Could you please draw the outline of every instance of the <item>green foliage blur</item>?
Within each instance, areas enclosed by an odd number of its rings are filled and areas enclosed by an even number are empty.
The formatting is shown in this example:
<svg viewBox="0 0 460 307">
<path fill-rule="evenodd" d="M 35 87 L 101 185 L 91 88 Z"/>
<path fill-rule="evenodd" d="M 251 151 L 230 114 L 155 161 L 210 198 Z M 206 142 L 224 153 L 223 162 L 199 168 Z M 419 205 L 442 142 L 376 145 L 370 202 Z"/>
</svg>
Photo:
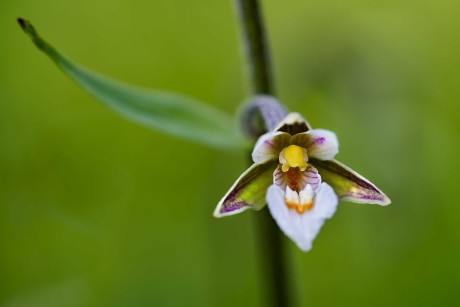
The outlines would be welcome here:
<svg viewBox="0 0 460 307">
<path fill-rule="evenodd" d="M 257 213 L 250 212 L 219 220 L 211 216 L 217 202 L 247 165 L 247 153 L 218 151 L 152 131 L 125 120 L 90 97 L 67 78 L 25 37 L 15 20 L 18 16 L 30 19 L 48 41 L 69 58 L 89 68 L 133 84 L 186 93 L 232 114 L 247 96 L 245 72 L 233 1 L 138 0 L 126 1 L 1 0 L 0 11 L 0 307 L 65 306 L 265 306 L 265 288 L 259 276 L 259 259 L 253 221 Z M 429 1 L 388 0 L 262 1 L 271 47 L 278 97 L 291 109 L 302 113 L 313 126 L 337 131 L 341 146 L 338 158 L 377 184 L 394 202 L 388 207 L 341 203 L 335 217 L 328 221 L 317 238 L 313 250 L 305 255 L 288 240 L 290 276 L 298 286 L 293 289 L 300 306 L 455 306 L 460 299 L 460 206 L 454 191 L 458 190 L 460 110 L 460 35 L 459 2 L 449 0 Z"/>
</svg>

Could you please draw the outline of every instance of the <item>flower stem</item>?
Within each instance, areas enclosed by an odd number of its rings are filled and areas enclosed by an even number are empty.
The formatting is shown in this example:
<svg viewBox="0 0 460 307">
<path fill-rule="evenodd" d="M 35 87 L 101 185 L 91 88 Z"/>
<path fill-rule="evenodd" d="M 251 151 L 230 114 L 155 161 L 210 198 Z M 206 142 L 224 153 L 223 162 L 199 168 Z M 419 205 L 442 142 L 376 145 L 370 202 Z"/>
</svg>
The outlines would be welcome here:
<svg viewBox="0 0 460 307">
<path fill-rule="evenodd" d="M 269 61 L 269 55 L 263 22 L 258 1 L 259 0 L 237 0 L 237 7 L 239 15 L 239 19 L 242 29 L 242 33 L 244 41 L 244 45 L 247 56 L 250 78 L 250 82 L 252 86 L 252 94 L 261 94 L 274 95 L 274 91 L 272 81 L 272 76 Z"/>
<path fill-rule="evenodd" d="M 283 246 L 283 235 L 272 218 L 267 208 L 266 208 L 254 214 L 256 232 L 256 236 L 260 248 L 258 257 L 261 267 L 262 281 L 261 279 L 262 292 L 266 301 L 262 306 L 285 307 L 292 306 L 288 290 L 293 287 L 288 287 L 285 253 Z M 269 55 L 263 22 L 260 8 L 258 0 L 237 0 L 237 5 L 249 70 L 249 81 L 251 85 L 251 91 L 253 95 L 274 95 L 273 83 L 269 60 Z"/>
<path fill-rule="evenodd" d="M 284 307 L 288 307 L 293 306 L 292 293 L 289 292 L 285 256 L 285 251 L 283 248 L 283 235 L 271 216 L 268 209 L 264 209 L 253 214 L 255 222 L 256 232 L 256 237 L 259 246 L 258 261 L 261 265 L 261 292 L 265 300 L 261 306 Z"/>
</svg>

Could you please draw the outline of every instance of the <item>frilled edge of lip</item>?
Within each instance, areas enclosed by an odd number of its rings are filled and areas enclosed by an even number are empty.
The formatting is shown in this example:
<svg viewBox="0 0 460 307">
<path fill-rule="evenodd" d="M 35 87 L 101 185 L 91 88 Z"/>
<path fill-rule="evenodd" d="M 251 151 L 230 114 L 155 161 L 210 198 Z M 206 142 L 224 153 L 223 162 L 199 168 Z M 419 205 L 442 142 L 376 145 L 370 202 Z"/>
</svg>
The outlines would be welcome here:
<svg viewBox="0 0 460 307">
<path fill-rule="evenodd" d="M 274 220 L 287 237 L 289 237 L 302 251 L 307 252 L 312 248 L 312 244 L 326 220 L 333 216 L 337 208 L 338 200 L 336 195 L 332 188 L 323 182 L 317 192 L 314 202 L 313 208 L 300 214 L 294 210 L 287 207 L 285 203 L 285 195 L 283 191 L 274 185 L 269 188 L 267 194 L 267 198 L 268 208 Z"/>
<path fill-rule="evenodd" d="M 383 206 L 389 205 L 392 201 L 385 194 L 370 181 L 347 166 L 336 160 L 331 160 L 323 161 L 315 159 L 311 159 L 309 162 L 317 168 L 321 176 L 323 181 L 331 185 L 334 190 L 341 200 L 359 203 L 377 204 Z"/>
</svg>

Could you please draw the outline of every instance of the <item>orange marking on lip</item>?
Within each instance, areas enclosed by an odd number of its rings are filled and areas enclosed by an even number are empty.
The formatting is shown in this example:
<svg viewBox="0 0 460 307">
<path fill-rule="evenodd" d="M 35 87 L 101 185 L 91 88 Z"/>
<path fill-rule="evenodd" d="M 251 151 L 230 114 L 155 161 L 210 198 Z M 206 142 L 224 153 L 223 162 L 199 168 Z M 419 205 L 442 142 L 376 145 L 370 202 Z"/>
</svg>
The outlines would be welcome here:
<svg viewBox="0 0 460 307">
<path fill-rule="evenodd" d="M 294 203 L 296 202 L 285 201 L 286 205 L 289 209 L 294 209 L 300 214 L 304 213 L 306 211 L 311 209 L 313 205 L 313 201 L 309 201 L 308 203 L 304 204 Z"/>
</svg>

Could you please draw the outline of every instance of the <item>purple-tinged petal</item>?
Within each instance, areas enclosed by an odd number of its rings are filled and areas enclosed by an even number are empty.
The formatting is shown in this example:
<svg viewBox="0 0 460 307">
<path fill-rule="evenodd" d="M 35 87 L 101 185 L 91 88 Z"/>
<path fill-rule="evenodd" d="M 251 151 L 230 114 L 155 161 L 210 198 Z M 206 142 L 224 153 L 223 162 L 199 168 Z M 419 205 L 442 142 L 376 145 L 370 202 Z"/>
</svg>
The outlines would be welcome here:
<svg viewBox="0 0 460 307">
<path fill-rule="evenodd" d="M 336 134 L 330 131 L 322 129 L 313 129 L 306 132 L 297 134 L 291 138 L 290 143 L 300 146 L 306 149 L 309 158 L 314 158 L 320 160 L 329 160 L 333 159 L 338 152 L 338 146 L 339 146 Z"/>
<path fill-rule="evenodd" d="M 283 172 L 281 165 L 278 166 L 273 174 L 273 180 L 275 184 L 284 190 L 288 186 L 293 190 L 299 191 L 304 189 L 307 184 L 310 184 L 314 190 L 320 185 L 321 181 L 321 177 L 317 169 L 310 164 L 308 164 L 307 169 L 303 172 L 296 168 L 290 168 L 287 172 Z"/>
<path fill-rule="evenodd" d="M 340 162 L 335 160 L 324 161 L 316 160 L 309 160 L 318 170 L 323 180 L 332 186 L 332 187 L 342 201 L 343 200 L 358 203 L 363 203 L 376 204 L 384 206 L 391 203 L 390 199 L 380 190 L 368 180 Z"/>
<path fill-rule="evenodd" d="M 267 192 L 267 199 L 268 207 L 272 216 L 280 228 L 290 239 L 294 241 L 301 250 L 307 252 L 312 248 L 312 243 L 318 234 L 326 219 L 331 218 L 335 212 L 338 202 L 337 197 L 331 187 L 323 182 L 316 192 L 312 209 L 300 213 L 290 208 L 286 205 L 285 192 L 278 187 L 274 185 L 270 187 Z"/>
<path fill-rule="evenodd" d="M 275 130 L 276 131 L 280 131 L 288 133 L 291 135 L 294 135 L 300 133 L 305 132 L 311 129 L 311 128 L 307 121 L 298 113 L 289 113 L 279 124 Z"/>
<path fill-rule="evenodd" d="M 263 135 L 258 139 L 254 147 L 252 154 L 252 158 L 254 162 L 259 164 L 264 163 L 270 160 L 276 160 L 279 158 L 279 154 L 289 143 L 291 137 L 288 133 L 275 131 L 277 132 L 270 132 Z"/>
<path fill-rule="evenodd" d="M 278 162 L 274 161 L 263 164 L 254 164 L 243 173 L 237 180 L 227 193 L 218 204 L 214 212 L 214 217 L 220 217 L 237 214 L 250 208 L 252 209 L 259 210 L 265 206 L 265 197 L 267 189 L 272 183 L 273 177 L 273 172 Z"/>
</svg>

